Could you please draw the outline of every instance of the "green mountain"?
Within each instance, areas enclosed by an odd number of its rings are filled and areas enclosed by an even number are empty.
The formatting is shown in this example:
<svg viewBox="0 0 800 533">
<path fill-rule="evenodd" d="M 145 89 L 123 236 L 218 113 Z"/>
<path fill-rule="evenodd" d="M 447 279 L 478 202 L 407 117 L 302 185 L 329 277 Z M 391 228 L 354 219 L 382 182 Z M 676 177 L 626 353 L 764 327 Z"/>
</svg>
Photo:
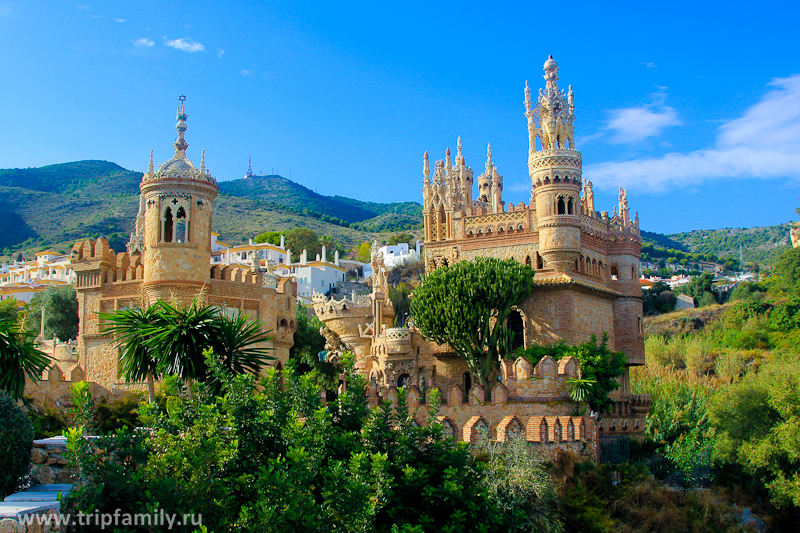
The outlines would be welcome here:
<svg viewBox="0 0 800 533">
<path fill-rule="evenodd" d="M 47 247 L 66 252 L 76 240 L 103 235 L 108 238 L 115 250 L 122 251 L 135 222 L 142 173 L 127 170 L 111 162 L 90 160 L 26 169 L 0 169 L 0 212 L 5 230 L 0 233 L 0 259 L 4 260 L 20 252 L 33 252 Z M 385 240 L 391 232 L 404 231 L 414 233 L 421 224 L 421 205 L 412 202 L 384 204 L 320 195 L 301 185 L 280 176 L 258 176 L 254 178 L 220 182 L 220 194 L 214 205 L 214 228 L 228 243 L 237 244 L 264 232 L 308 226 L 320 235 L 329 235 L 344 248 L 349 249 L 364 241 Z"/>
<path fill-rule="evenodd" d="M 108 238 L 115 249 L 122 251 L 134 224 L 142 173 L 127 170 L 111 162 L 90 160 L 23 169 L 0 169 L 0 214 L 4 228 L 0 235 L 0 261 L 18 253 L 37 251 L 47 247 L 66 252 L 75 240 L 103 235 Z M 214 227 L 228 243 L 237 244 L 266 231 L 276 231 L 306 226 L 321 235 L 329 235 L 346 250 L 364 241 L 385 240 L 394 232 L 408 232 L 421 236 L 421 205 L 415 202 L 393 203 L 366 202 L 346 197 L 321 195 L 284 177 L 272 175 L 219 182 L 220 194 L 214 205 Z M 643 257 L 656 260 L 674 257 L 694 262 L 702 260 L 724 261 L 728 259 L 738 260 L 740 244 L 745 263 L 771 264 L 789 245 L 789 223 L 769 227 L 702 230 L 666 235 L 643 231 Z"/>
<path fill-rule="evenodd" d="M 748 228 L 728 228 L 713 230 L 698 230 L 668 235 L 668 239 L 681 245 L 686 251 L 706 255 L 710 254 L 716 256 L 721 262 L 730 259 L 739 260 L 740 246 L 744 263 L 756 263 L 768 265 L 772 264 L 778 256 L 791 246 L 789 234 L 792 223 L 785 223 L 772 226 Z"/>
</svg>

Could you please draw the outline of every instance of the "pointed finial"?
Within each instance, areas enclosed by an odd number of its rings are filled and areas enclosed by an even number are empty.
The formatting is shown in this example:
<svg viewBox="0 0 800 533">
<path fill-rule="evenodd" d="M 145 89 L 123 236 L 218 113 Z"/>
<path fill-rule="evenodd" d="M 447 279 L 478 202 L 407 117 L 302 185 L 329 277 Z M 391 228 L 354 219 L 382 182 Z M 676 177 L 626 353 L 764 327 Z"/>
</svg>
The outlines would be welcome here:
<svg viewBox="0 0 800 533">
<path fill-rule="evenodd" d="M 200 173 L 201 177 L 205 175 L 205 151 L 204 148 L 201 152 L 201 162 Z"/>
<path fill-rule="evenodd" d="M 149 161 L 148 174 L 152 175 L 154 172 L 154 152 L 152 148 L 150 151 L 150 157 Z"/>
<path fill-rule="evenodd" d="M 176 124 L 177 136 L 176 142 L 174 143 L 175 149 L 175 157 L 185 158 L 185 152 L 188 147 L 188 143 L 186 143 L 184 136 L 187 128 L 186 123 L 188 116 L 185 111 L 184 103 L 186 99 L 185 95 L 179 96 L 180 106 L 178 109 L 177 116 L 178 123 Z"/>
<path fill-rule="evenodd" d="M 429 156 L 427 151 L 425 151 L 424 156 L 423 174 L 425 183 L 430 183 L 429 179 L 430 175 Z"/>
<path fill-rule="evenodd" d="M 492 160 L 492 156 L 491 145 L 492 144 L 488 143 L 487 148 L 487 159 L 490 163 Z"/>
</svg>

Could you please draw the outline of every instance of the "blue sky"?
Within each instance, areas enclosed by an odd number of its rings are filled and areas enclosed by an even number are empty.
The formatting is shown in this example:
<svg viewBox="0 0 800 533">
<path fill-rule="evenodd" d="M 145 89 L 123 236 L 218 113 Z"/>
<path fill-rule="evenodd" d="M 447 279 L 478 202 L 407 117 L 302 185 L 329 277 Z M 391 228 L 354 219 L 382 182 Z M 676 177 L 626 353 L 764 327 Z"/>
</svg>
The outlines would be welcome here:
<svg viewBox="0 0 800 533">
<path fill-rule="evenodd" d="M 187 95 L 189 157 L 198 162 L 204 148 L 208 167 L 220 180 L 243 177 L 251 155 L 255 172 L 282 174 L 319 192 L 376 201 L 421 201 L 422 155 L 426 149 L 437 160 L 462 136 L 467 164 L 481 172 L 488 142 L 506 186 L 505 200 L 527 202 L 530 194 L 523 92 L 526 79 L 534 89 L 543 86 L 542 65 L 549 53 L 559 62 L 562 88 L 572 83 L 575 92 L 577 147 L 583 154 L 584 176 L 595 183 L 597 208 L 612 210 L 619 186 L 627 187 L 630 209 L 639 211 L 643 229 L 662 232 L 775 224 L 794 219 L 800 191 L 800 46 L 797 35 L 799 2 L 613 2 L 251 2 L 77 1 L 0 0 L 0 168 L 37 166 L 83 159 L 106 159 L 134 170 L 145 171 L 151 147 L 158 163 L 171 158 L 177 95 Z"/>
</svg>

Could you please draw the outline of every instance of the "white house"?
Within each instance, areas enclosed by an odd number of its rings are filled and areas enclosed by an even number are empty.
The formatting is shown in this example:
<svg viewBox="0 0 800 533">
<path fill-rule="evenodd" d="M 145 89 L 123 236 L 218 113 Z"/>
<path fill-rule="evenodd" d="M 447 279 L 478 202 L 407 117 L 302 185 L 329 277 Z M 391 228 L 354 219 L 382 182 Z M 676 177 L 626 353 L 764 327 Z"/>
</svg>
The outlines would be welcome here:
<svg viewBox="0 0 800 533">
<path fill-rule="evenodd" d="M 29 302 L 36 293 L 44 290 L 47 285 L 61 285 L 74 283 L 75 274 L 70 265 L 70 257 L 51 250 L 36 253 L 36 259 L 27 261 L 14 261 L 10 263 L 0 265 L 0 299 L 5 299 L 13 297 L 20 301 Z"/>
<path fill-rule="evenodd" d="M 417 241 L 415 250 L 409 251 L 409 245 L 406 243 L 400 243 L 396 245 L 387 245 L 378 249 L 379 253 L 383 254 L 384 261 L 384 265 L 388 270 L 396 266 L 407 263 L 418 262 L 421 257 L 420 248 L 422 243 Z"/>
<path fill-rule="evenodd" d="M 279 275 L 293 278 L 297 284 L 298 299 L 301 303 L 309 305 L 314 291 L 325 294 L 335 287 L 338 282 L 345 281 L 347 269 L 340 264 L 338 250 L 335 254 L 333 263 L 327 260 L 327 249 L 323 246 L 321 255 L 317 255 L 316 261 L 308 261 L 307 250 L 303 250 L 299 262 L 282 265 L 276 265 L 276 271 Z"/>
<path fill-rule="evenodd" d="M 249 266 L 265 266 L 270 262 L 277 266 L 289 264 L 292 251 L 286 249 L 284 240 L 282 235 L 279 247 L 269 243 L 254 243 L 250 238 L 248 244 L 233 246 L 218 239 L 219 233 L 211 232 L 212 264 L 226 265 L 239 264 Z"/>
</svg>

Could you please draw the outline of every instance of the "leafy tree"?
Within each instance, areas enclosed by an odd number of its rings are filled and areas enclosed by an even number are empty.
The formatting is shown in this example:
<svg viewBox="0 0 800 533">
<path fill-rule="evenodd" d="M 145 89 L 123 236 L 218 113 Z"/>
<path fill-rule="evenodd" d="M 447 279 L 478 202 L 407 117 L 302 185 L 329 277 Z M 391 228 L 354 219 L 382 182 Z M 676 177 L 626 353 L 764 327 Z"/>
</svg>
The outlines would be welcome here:
<svg viewBox="0 0 800 533">
<path fill-rule="evenodd" d="M 4 321 L 16 322 L 19 313 L 20 303 L 15 298 L 11 297 L 4 300 L 0 300 L 0 321 L 6 320 Z"/>
<path fill-rule="evenodd" d="M 389 297 L 393 305 L 395 315 L 394 322 L 394 327 L 404 327 L 406 319 L 409 317 L 411 297 L 411 290 L 406 283 L 401 282 L 395 286 L 389 286 Z"/>
<path fill-rule="evenodd" d="M 711 421 L 717 432 L 716 455 L 719 460 L 745 470 L 771 495 L 773 504 L 779 507 L 793 506 L 800 507 L 800 364 L 796 360 L 787 358 L 778 364 L 772 363 L 764 367 L 757 373 L 748 374 L 739 382 L 720 392 L 714 399 L 710 413 Z"/>
<path fill-rule="evenodd" d="M 256 236 L 253 243 L 267 243 L 271 244 L 275 246 L 279 246 L 280 242 L 281 232 L 270 231 L 268 232 L 262 233 Z"/>
<path fill-rule="evenodd" d="M 16 400 L 23 397 L 26 376 L 33 381 L 39 380 L 43 371 L 49 367 L 50 359 L 47 355 L 37 349 L 35 345 L 35 334 L 25 331 L 21 331 L 13 322 L 0 320 L 0 391 L 4 391 Z"/>
<path fill-rule="evenodd" d="M 793 295 L 800 295 L 800 248 L 790 248 L 779 257 L 774 266 L 775 273 L 781 278 L 781 287 Z"/>
<path fill-rule="evenodd" d="M 705 272 L 697 277 L 693 278 L 691 282 L 675 289 L 676 293 L 692 296 L 699 307 L 716 304 L 719 300 L 719 294 L 714 290 L 713 283 L 714 275 L 709 272 Z"/>
<path fill-rule="evenodd" d="M 320 254 L 322 245 L 317 235 L 313 230 L 306 228 L 293 228 L 285 233 L 285 244 L 287 248 L 292 250 L 293 260 L 298 262 L 301 252 L 305 249 L 312 259 L 318 254 Z"/>
<path fill-rule="evenodd" d="M 344 366 L 347 390 L 325 408 L 314 376 L 300 376 L 290 362 L 281 375 L 270 368 L 259 388 L 250 374 L 233 377 L 222 370 L 209 350 L 208 365 L 223 384 L 223 395 L 217 398 L 202 384 L 194 385 L 194 395 L 188 395 L 172 380 L 165 380 L 166 410 L 147 405 L 140 407 L 140 415 L 153 432 L 122 431 L 101 437 L 96 445 L 105 451 L 99 455 L 73 430 L 67 445 L 80 466 L 87 482 L 71 491 L 67 501 L 81 511 L 152 513 L 155 507 L 167 513 L 202 513 L 203 525 L 209 531 L 322 532 L 389 533 L 393 532 L 530 531 L 538 524 L 553 532 L 560 530 L 547 474 L 536 460 L 500 453 L 488 453 L 487 465 L 474 461 L 468 445 L 445 438 L 438 420 L 438 394 L 431 391 L 427 413 L 411 413 L 401 389 L 394 409 L 385 403 L 370 411 L 366 400 L 367 380 L 355 372 L 349 359 Z M 175 531 L 196 531 L 196 526 L 180 524 Z M 417 418 L 431 422 L 417 425 Z M 105 460 L 109 456 L 125 460 Z"/>
<path fill-rule="evenodd" d="M 4 497 L 23 487 L 24 481 L 30 470 L 34 433 L 31 421 L 21 407 L 17 405 L 16 401 L 0 390 L 0 448 L 0 497 Z"/>
<path fill-rule="evenodd" d="M 387 245 L 393 246 L 402 243 L 415 244 L 415 240 L 414 236 L 408 233 L 400 233 L 391 236 L 387 241 Z"/>
<path fill-rule="evenodd" d="M 368 242 L 363 242 L 354 249 L 355 259 L 361 262 L 369 263 L 371 259 L 371 244 Z"/>
<path fill-rule="evenodd" d="M 42 310 L 44 310 L 44 338 L 56 337 L 62 340 L 75 339 L 78 335 L 79 328 L 78 301 L 74 286 L 70 285 L 62 286 L 49 286 L 43 291 L 35 295 L 26 307 L 24 323 L 23 328 L 38 335 L 41 329 Z"/>
<path fill-rule="evenodd" d="M 579 361 L 581 370 L 581 383 L 577 382 L 573 388 L 576 392 L 580 390 L 584 391 L 584 397 L 573 399 L 577 401 L 587 401 L 591 409 L 601 413 L 606 411 L 611 405 L 609 394 L 619 387 L 619 379 L 622 375 L 626 364 L 626 358 L 622 352 L 612 352 L 608 347 L 608 334 L 604 333 L 601 343 L 594 334 L 588 342 L 575 346 L 568 345 L 563 341 L 555 344 L 545 345 L 533 345 L 523 348 L 518 348 L 514 355 L 525 357 L 535 366 L 544 357 L 548 355 L 557 360 L 570 356 L 574 357 Z"/>
<path fill-rule="evenodd" d="M 502 358 L 510 356 L 513 333 L 507 326 L 507 320 L 513 306 L 522 302 L 532 290 L 534 271 L 529 267 L 511 259 L 478 258 L 474 261 L 462 261 L 452 266 L 439 268 L 423 277 L 423 282 L 413 293 L 410 310 L 415 324 L 421 331 L 424 338 L 443 344 L 448 344 L 463 359 L 489 395 L 488 385 L 499 373 L 499 366 Z"/>
<path fill-rule="evenodd" d="M 338 366 L 320 360 L 320 354 L 325 348 L 326 340 L 320 332 L 324 325 L 313 312 L 300 303 L 297 307 L 297 328 L 294 334 L 294 343 L 289 352 L 289 357 L 299 363 L 299 369 L 306 372 L 312 370 L 316 371 L 315 375 L 320 385 L 324 387 L 330 400 L 334 400 L 341 370 Z"/>
</svg>

